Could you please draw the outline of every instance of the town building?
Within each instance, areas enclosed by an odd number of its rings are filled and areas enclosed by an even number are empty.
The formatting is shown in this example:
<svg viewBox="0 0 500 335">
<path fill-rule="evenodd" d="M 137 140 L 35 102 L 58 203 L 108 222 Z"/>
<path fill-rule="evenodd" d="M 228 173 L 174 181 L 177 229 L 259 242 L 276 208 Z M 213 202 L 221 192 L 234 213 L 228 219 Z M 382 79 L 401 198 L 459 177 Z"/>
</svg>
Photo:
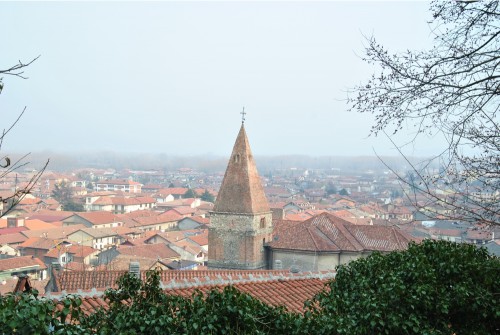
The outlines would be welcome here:
<svg viewBox="0 0 500 335">
<path fill-rule="evenodd" d="M 243 122 L 235 142 L 233 149 L 213 210 L 210 214 L 208 267 L 223 269 L 256 269 L 267 268 L 264 245 L 272 239 L 272 213 L 268 204 L 255 163 Z"/>
<path fill-rule="evenodd" d="M 333 270 L 337 266 L 358 258 L 365 257 L 374 252 L 387 252 L 406 249 L 412 238 L 398 228 L 387 226 L 373 226 L 366 212 L 368 224 L 358 224 L 322 211 L 314 211 L 309 202 L 294 201 L 287 204 L 291 208 L 296 209 L 298 214 L 305 215 L 297 220 L 283 220 L 274 215 L 274 219 L 263 188 L 249 144 L 244 125 L 242 124 L 238 135 L 213 209 L 210 213 L 208 261 L 208 269 L 288 269 L 292 271 L 318 271 Z M 354 202 L 350 201 L 350 205 L 354 206 Z"/>
</svg>

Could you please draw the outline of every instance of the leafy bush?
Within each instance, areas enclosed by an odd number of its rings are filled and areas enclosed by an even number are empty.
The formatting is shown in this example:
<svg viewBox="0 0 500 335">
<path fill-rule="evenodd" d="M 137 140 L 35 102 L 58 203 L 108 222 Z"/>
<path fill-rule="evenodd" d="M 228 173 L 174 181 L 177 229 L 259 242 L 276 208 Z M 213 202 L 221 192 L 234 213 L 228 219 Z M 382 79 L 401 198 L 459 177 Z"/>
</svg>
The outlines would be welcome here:
<svg viewBox="0 0 500 335">
<path fill-rule="evenodd" d="M 290 312 L 281 307 L 270 306 L 230 286 L 205 293 L 197 291 L 190 297 L 171 296 L 161 289 L 159 272 L 151 271 L 144 282 L 130 274 L 126 274 L 118 280 L 118 289 L 107 289 L 104 298 L 108 300 L 109 310 L 100 309 L 87 316 L 81 310 L 82 299 L 77 296 L 67 296 L 56 305 L 52 300 L 37 297 L 37 292 L 0 296 L 0 334 L 237 334 L 447 334 L 500 334 L 500 260 L 488 254 L 486 250 L 472 245 L 429 240 L 419 244 L 411 244 L 407 250 L 394 252 L 387 255 L 375 253 L 365 259 L 360 259 L 339 267 L 336 279 L 328 284 L 328 288 L 306 303 L 306 311 L 303 315 Z"/>
<path fill-rule="evenodd" d="M 302 317 L 288 312 L 282 307 L 272 307 L 230 286 L 226 287 L 221 291 L 214 289 L 205 294 L 198 290 L 189 298 L 170 295 L 161 290 L 159 272 L 152 271 L 147 273 L 147 277 L 145 283 L 131 274 L 126 274 L 118 280 L 119 288 L 107 290 L 105 296 L 110 302 L 110 310 L 101 310 L 85 319 L 82 324 L 89 328 L 96 329 L 98 334 L 293 334 L 298 329 L 296 326 Z"/>
<path fill-rule="evenodd" d="M 87 333 L 78 324 L 79 320 L 83 315 L 80 308 L 81 300 L 78 296 L 68 296 L 64 299 L 60 301 L 61 305 L 61 310 L 57 312 L 55 303 L 51 300 L 44 298 L 39 298 L 36 289 L 28 293 L 10 293 L 0 297 L 0 334 L 83 334 Z"/>
<path fill-rule="evenodd" d="M 485 248 L 477 248 L 473 245 L 427 240 L 420 244 L 412 243 L 406 251 L 393 252 L 387 255 L 375 253 L 365 259 L 360 259 L 339 267 L 335 281 L 329 284 L 330 289 L 317 295 L 312 303 L 316 307 L 311 309 L 318 333 L 329 333 L 334 330 L 339 334 L 490 334 L 500 333 L 500 263 L 499 258 L 489 255 Z"/>
</svg>

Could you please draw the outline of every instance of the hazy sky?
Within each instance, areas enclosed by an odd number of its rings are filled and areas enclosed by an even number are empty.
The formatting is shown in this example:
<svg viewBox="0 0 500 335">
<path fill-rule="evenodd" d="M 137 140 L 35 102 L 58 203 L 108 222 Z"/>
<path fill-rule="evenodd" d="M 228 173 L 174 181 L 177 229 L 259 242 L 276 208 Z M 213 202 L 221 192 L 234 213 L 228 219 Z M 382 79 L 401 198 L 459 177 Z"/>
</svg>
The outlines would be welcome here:
<svg viewBox="0 0 500 335">
<path fill-rule="evenodd" d="M 73 153 L 105 150 L 193 155 L 204 154 L 229 155 L 241 122 L 241 109 L 245 105 L 247 131 L 254 155 L 308 154 L 313 155 L 372 155 L 373 149 L 382 154 L 396 154 L 388 140 L 368 137 L 373 117 L 347 112 L 346 89 L 367 79 L 373 70 L 359 58 L 363 51 L 364 35 L 373 35 L 393 50 L 428 48 L 433 41 L 427 22 L 430 18 L 427 2 L 390 1 L 382 2 L 335 1 L 325 2 L 205 2 L 0 2 L 0 68 L 7 68 L 20 60 L 27 61 L 38 55 L 42 56 L 26 70 L 28 81 L 4 76 L 5 87 L 0 99 L 0 127 L 7 127 L 26 105 L 27 110 L 21 121 L 4 142 L 3 151 L 33 151 L 48 150 Z M 414 154 L 426 154 L 437 145 L 436 140 L 422 142 Z"/>
</svg>

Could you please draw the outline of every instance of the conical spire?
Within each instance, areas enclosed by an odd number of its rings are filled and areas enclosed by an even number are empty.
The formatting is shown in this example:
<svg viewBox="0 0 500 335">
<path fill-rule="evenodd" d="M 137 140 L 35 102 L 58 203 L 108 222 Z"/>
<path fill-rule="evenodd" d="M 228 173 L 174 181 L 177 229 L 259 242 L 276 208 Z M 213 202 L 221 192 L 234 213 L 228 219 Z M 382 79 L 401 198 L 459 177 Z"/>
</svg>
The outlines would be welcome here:
<svg viewBox="0 0 500 335">
<path fill-rule="evenodd" d="M 270 212 L 270 210 L 253 157 L 245 130 L 244 124 L 242 124 L 234 146 L 216 202 L 214 208 L 214 212 L 237 213 L 250 214 Z"/>
</svg>

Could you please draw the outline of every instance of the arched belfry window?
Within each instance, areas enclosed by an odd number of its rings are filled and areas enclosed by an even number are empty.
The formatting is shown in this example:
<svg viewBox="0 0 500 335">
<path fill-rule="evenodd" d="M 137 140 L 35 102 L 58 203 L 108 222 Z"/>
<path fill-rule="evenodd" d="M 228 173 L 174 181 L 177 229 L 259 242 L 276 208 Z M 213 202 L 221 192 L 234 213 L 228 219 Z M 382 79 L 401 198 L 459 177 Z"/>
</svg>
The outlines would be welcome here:
<svg viewBox="0 0 500 335">
<path fill-rule="evenodd" d="M 235 163 L 239 163 L 240 161 L 240 154 L 235 154 L 234 157 L 234 161 Z"/>
</svg>

